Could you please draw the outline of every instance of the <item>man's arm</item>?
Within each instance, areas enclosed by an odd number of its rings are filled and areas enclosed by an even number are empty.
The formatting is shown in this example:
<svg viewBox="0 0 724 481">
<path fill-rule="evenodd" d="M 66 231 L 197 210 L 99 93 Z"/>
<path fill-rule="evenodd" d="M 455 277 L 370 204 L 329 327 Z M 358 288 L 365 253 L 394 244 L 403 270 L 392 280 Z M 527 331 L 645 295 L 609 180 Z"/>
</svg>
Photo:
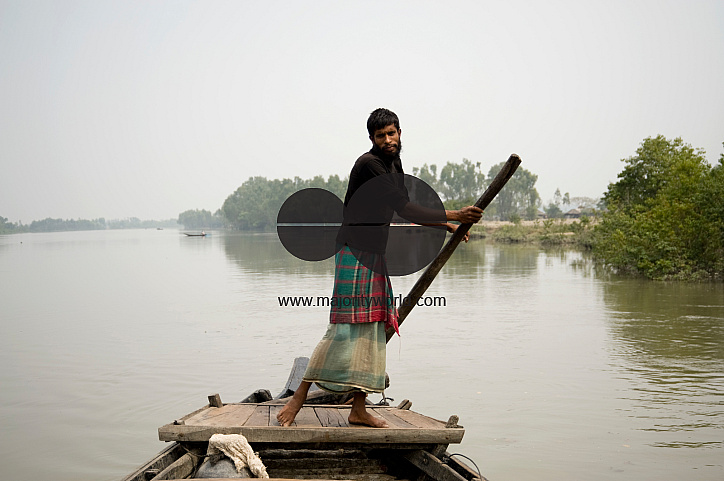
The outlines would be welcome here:
<svg viewBox="0 0 724 481">
<path fill-rule="evenodd" d="M 459 225 L 446 222 L 442 222 L 442 219 L 436 219 L 441 216 L 438 211 L 417 205 L 409 201 L 398 213 L 402 217 L 417 224 L 427 226 L 444 226 L 449 232 L 454 233 L 457 229 Z M 475 224 L 482 218 L 483 210 L 474 206 L 468 206 L 458 210 L 445 210 L 446 221 L 456 221 L 462 224 L 469 223 Z M 467 242 L 470 239 L 467 233 L 463 241 Z"/>
</svg>

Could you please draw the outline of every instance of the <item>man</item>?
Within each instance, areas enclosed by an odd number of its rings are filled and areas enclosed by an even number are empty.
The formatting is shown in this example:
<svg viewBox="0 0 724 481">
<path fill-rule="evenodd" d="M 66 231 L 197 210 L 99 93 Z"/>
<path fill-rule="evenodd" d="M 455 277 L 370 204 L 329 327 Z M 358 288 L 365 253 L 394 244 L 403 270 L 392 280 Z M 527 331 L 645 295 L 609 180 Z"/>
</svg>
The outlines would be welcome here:
<svg viewBox="0 0 724 481">
<path fill-rule="evenodd" d="M 311 384 L 315 382 L 325 390 L 338 393 L 353 392 L 353 403 L 348 420 L 350 424 L 358 424 L 382 428 L 388 426 L 385 421 L 370 414 L 364 405 L 367 393 L 382 392 L 385 386 L 386 344 L 385 326 L 397 328 L 397 311 L 392 303 L 365 302 L 342 305 L 332 302 L 328 331 L 314 350 L 302 382 L 292 397 L 276 416 L 281 426 L 291 425 L 306 399 Z M 378 244 L 386 239 L 385 231 L 373 231 L 372 240 L 360 241 L 358 236 L 345 229 L 351 222 L 346 218 L 337 241 L 343 246 L 335 256 L 335 278 L 333 299 L 355 299 L 376 297 L 382 299 L 393 299 L 392 287 L 385 269 L 384 249 L 379 253 Z M 387 174 L 404 174 L 400 158 L 401 146 L 401 131 L 397 115 L 386 109 L 377 109 L 370 114 L 366 125 L 373 148 L 357 160 L 351 172 L 345 202 L 347 208 L 355 193 L 365 182 Z M 404 187 L 398 188 L 390 182 L 389 205 L 402 216 L 419 209 L 405 197 Z M 482 210 L 473 206 L 454 211 L 445 211 L 446 220 L 464 223 L 477 223 L 482 215 Z M 449 232 L 454 232 L 457 228 L 455 224 L 443 223 Z M 360 249 L 371 256 L 361 262 Z M 365 246 L 356 246 L 359 241 Z M 389 176 L 393 179 L 400 176 Z"/>
</svg>

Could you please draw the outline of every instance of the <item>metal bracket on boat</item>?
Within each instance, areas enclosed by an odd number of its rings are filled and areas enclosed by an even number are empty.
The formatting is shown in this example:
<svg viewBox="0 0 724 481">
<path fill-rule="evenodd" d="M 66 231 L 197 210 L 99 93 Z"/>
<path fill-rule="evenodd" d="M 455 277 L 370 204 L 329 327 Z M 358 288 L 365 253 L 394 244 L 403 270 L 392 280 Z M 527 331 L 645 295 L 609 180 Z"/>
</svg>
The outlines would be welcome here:
<svg viewBox="0 0 724 481">
<path fill-rule="evenodd" d="M 377 403 L 374 405 L 381 406 L 390 406 L 390 403 L 387 401 L 394 401 L 394 398 L 387 397 L 383 390 L 382 395 L 382 399 Z"/>
</svg>

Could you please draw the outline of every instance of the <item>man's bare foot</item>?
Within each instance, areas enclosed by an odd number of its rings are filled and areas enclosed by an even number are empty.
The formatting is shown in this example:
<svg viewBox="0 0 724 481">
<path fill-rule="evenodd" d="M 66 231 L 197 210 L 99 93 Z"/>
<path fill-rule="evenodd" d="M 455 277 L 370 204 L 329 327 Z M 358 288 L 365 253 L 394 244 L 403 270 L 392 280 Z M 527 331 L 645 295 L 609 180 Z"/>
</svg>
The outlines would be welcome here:
<svg viewBox="0 0 724 481">
<path fill-rule="evenodd" d="M 281 426 L 285 427 L 289 426 L 293 423 L 296 416 L 301 408 L 303 404 L 303 400 L 300 400 L 293 396 L 282 408 L 276 416 L 277 420 Z"/>
<path fill-rule="evenodd" d="M 355 424 L 364 425 L 377 428 L 384 428 L 388 427 L 387 422 L 370 414 L 366 409 L 366 394 L 358 391 L 354 393 L 352 407 L 347 421 L 351 424 Z"/>
<path fill-rule="evenodd" d="M 302 381 L 292 397 L 282 408 L 276 416 L 277 420 L 281 426 L 285 427 L 289 426 L 293 423 L 296 416 L 302 407 L 307 397 L 308 391 L 312 382 Z"/>
<path fill-rule="evenodd" d="M 375 417 L 365 410 L 363 413 L 359 413 L 352 409 L 347 421 L 352 424 L 364 425 L 377 428 L 387 428 L 388 426 L 387 422 L 382 419 Z"/>
</svg>

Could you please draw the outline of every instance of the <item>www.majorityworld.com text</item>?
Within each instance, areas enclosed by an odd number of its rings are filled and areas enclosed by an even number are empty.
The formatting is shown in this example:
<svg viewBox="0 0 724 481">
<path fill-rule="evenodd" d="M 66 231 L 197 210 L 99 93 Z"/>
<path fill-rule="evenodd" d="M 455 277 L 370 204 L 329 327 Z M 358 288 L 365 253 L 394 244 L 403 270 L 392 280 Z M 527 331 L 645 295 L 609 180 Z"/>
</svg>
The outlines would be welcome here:
<svg viewBox="0 0 724 481">
<path fill-rule="evenodd" d="M 394 297 L 384 296 L 334 296 L 330 297 L 324 296 L 278 296 L 279 307 L 373 307 L 386 306 L 391 304 L 395 306 L 409 305 L 413 299 L 399 295 Z M 426 296 L 416 300 L 415 305 L 419 307 L 446 307 L 446 298 L 443 296 Z"/>
</svg>

